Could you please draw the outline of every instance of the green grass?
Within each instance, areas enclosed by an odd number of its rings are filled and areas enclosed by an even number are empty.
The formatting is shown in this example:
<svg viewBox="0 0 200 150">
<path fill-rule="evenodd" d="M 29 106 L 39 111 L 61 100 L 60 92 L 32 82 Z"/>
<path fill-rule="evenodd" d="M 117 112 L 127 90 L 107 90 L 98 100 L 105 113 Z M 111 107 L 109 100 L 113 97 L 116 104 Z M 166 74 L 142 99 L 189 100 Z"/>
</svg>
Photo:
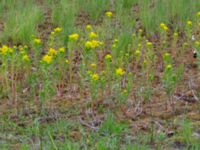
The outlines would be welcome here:
<svg viewBox="0 0 200 150">
<path fill-rule="evenodd" d="M 19 0 L 1 0 L 0 5 L 0 24 L 3 30 L 0 36 L 0 143 L 0 149 L 19 149 L 26 150 L 33 149 L 78 150 L 121 150 L 172 149 L 176 148 L 191 149 L 199 149 L 199 106 L 198 76 L 200 63 L 199 18 L 196 13 L 200 7 L 199 1 L 187 0 L 110 0 L 84 0 L 59 0 L 31 1 Z M 192 51 L 196 49 L 197 53 L 197 59 L 193 57 Z M 111 12 L 110 16 L 105 12 Z M 192 21 L 187 23 L 188 19 Z"/>
<path fill-rule="evenodd" d="M 43 17 L 43 12 L 40 7 L 36 6 L 33 2 L 33 1 L 24 2 L 20 1 L 15 1 L 14 5 L 13 3 L 12 3 L 8 5 L 8 11 L 5 12 L 3 16 L 4 26 L 4 36 L 0 39 L 5 42 L 9 40 L 13 41 L 13 43 L 29 43 L 30 40 L 32 35 L 37 35 L 37 27 L 39 23 L 42 23 Z"/>
<path fill-rule="evenodd" d="M 178 1 L 170 0 L 169 1 L 161 0 L 152 1 L 146 0 L 142 0 L 144 1 L 139 1 L 139 6 L 141 6 L 140 12 L 140 18 L 142 23 L 147 31 L 147 32 L 152 33 L 158 30 L 157 29 L 157 28 L 161 22 L 168 24 L 174 28 L 172 29 L 178 29 L 176 28 L 184 29 L 185 26 L 187 21 L 190 20 L 195 21 L 195 16 L 192 14 L 195 14 L 198 10 L 200 4 L 198 1 L 186 0 L 176 0 Z"/>
</svg>

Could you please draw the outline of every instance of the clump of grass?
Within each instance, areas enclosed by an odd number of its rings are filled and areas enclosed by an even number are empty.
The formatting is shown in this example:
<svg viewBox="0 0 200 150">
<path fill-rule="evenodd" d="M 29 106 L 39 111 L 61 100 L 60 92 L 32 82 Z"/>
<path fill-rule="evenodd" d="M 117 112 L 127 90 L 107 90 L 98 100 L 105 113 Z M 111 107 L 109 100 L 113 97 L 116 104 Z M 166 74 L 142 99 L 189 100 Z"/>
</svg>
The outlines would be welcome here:
<svg viewBox="0 0 200 150">
<path fill-rule="evenodd" d="M 50 7 L 52 10 L 52 23 L 56 26 L 62 27 L 64 33 L 67 35 L 73 32 L 74 30 L 75 24 L 76 14 L 78 10 L 77 4 L 74 1 L 73 3 L 69 0 L 59 0 L 58 3 L 52 2 L 50 3 Z M 66 41 L 66 37 L 64 41 L 65 43 Z"/>
<path fill-rule="evenodd" d="M 157 26 L 161 23 L 159 22 L 165 22 L 175 29 L 179 28 L 184 29 L 185 25 L 185 22 L 189 19 L 193 21 L 195 18 L 193 14 L 195 14 L 198 10 L 199 5 L 200 5 L 197 1 L 188 0 L 172 1 L 174 0 L 167 1 L 163 0 L 157 1 L 153 1 L 143 0 L 145 1 L 140 1 L 138 2 L 140 7 L 140 17 L 142 24 L 148 32 L 148 33 L 152 33 L 151 34 L 157 30 Z"/>
<path fill-rule="evenodd" d="M 25 3 L 24 3 L 21 1 L 17 1 L 13 4 L 13 7 L 10 7 L 9 10 L 3 17 L 4 17 L 4 36 L 2 40 L 5 42 L 9 40 L 11 40 L 15 43 L 29 43 L 30 40 L 32 35 L 37 35 L 37 25 L 42 22 L 43 18 L 43 13 L 41 9 L 32 2 L 34 1 L 29 1 Z"/>
<path fill-rule="evenodd" d="M 94 20 L 95 23 L 100 17 L 100 15 L 101 17 L 108 8 L 110 3 L 110 2 L 106 0 L 93 0 L 87 1 L 84 3 L 83 4 L 81 0 L 78 0 L 78 2 L 80 9 L 81 9 L 88 13 L 92 20 Z"/>
</svg>

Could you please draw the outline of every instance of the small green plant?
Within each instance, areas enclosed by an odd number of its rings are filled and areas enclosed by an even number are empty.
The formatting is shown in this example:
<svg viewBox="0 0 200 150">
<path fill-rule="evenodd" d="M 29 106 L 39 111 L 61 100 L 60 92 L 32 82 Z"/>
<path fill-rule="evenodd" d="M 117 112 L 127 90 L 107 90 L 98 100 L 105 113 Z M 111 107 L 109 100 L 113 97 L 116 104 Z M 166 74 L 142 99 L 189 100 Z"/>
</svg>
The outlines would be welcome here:
<svg viewBox="0 0 200 150">
<path fill-rule="evenodd" d="M 26 75 L 30 74 L 29 73 L 30 65 L 30 59 L 28 53 L 28 47 L 26 46 L 22 47 L 15 47 L 17 46 L 11 47 L 6 46 L 8 45 L 3 45 L 0 49 L 0 59 L 2 60 L 2 64 L 0 68 L 0 70 L 2 74 L 1 78 L 2 86 L 2 92 L 4 96 L 7 96 L 10 101 L 10 105 L 12 102 L 13 107 L 16 109 L 16 113 L 17 111 L 18 105 L 17 105 L 19 97 L 18 96 L 18 90 L 21 90 L 23 84 L 20 83 L 24 80 L 26 80 Z"/>
<path fill-rule="evenodd" d="M 191 121 L 187 119 L 183 119 L 181 122 L 180 127 L 177 133 L 174 138 L 175 138 L 175 140 L 180 142 L 184 144 L 186 149 L 194 149 L 194 150 L 198 149 L 200 145 L 199 144 L 198 139 L 199 141 L 198 137 L 196 137 L 193 135 L 194 131 L 194 129 L 192 125 L 192 122 Z"/>
<path fill-rule="evenodd" d="M 63 36 L 61 41 L 59 42 L 64 42 L 61 44 L 65 44 L 67 41 L 66 35 L 69 35 L 72 31 L 73 33 L 75 22 L 75 17 L 78 10 L 76 3 L 71 3 L 71 1 L 69 0 L 59 0 L 58 3 L 53 2 L 55 1 L 48 2 L 49 5 L 52 10 L 52 20 L 53 24 L 57 26 L 62 27 L 63 31 L 62 34 Z"/>
<path fill-rule="evenodd" d="M 174 103 L 173 94 L 176 89 L 176 88 L 178 81 L 180 81 L 182 77 L 183 67 L 183 65 L 180 65 L 177 69 L 176 71 L 174 67 L 173 69 L 172 63 L 172 59 L 170 54 L 169 53 L 165 53 L 163 57 L 164 63 L 165 67 L 164 65 L 164 70 L 162 78 L 164 85 L 164 87 L 166 91 L 168 98 L 168 100 L 173 109 L 174 112 L 175 110 L 175 106 L 174 106 L 175 104 Z M 168 105 L 167 103 L 166 108 L 167 110 Z"/>
<path fill-rule="evenodd" d="M 33 2 L 34 1 L 28 1 L 25 3 L 22 2 L 17 0 L 9 10 L 4 17 L 5 17 L 5 21 L 4 36 L 2 40 L 6 42 L 7 41 L 10 39 L 13 40 L 14 43 L 29 43 L 31 40 L 31 36 L 37 34 L 37 25 L 42 22 L 43 18 L 43 15 L 41 9 L 36 6 Z"/>
<path fill-rule="evenodd" d="M 87 1 L 83 4 L 81 0 L 78 0 L 79 5 L 80 9 L 81 9 L 87 12 L 90 17 L 95 21 L 97 21 L 103 13 L 108 7 L 110 2 L 106 0 L 93 0 Z"/>
<path fill-rule="evenodd" d="M 107 117 L 103 123 L 102 124 L 97 134 L 97 135 L 99 139 L 95 146 L 97 150 L 114 149 L 120 149 L 119 144 L 120 146 L 120 137 L 122 134 L 126 126 L 125 124 L 119 123 L 116 120 L 113 114 L 112 113 L 108 113 Z M 101 136 L 102 134 L 104 135 L 103 137 Z M 115 126 L 112 125 L 115 124 Z"/>
</svg>

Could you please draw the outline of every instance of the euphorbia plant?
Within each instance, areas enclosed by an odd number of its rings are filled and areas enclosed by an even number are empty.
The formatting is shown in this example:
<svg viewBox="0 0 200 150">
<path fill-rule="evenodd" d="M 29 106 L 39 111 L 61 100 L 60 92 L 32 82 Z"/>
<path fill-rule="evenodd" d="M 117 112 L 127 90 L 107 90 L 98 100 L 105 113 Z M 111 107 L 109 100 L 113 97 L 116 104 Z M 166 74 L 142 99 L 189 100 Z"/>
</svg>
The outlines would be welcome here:
<svg viewBox="0 0 200 150">
<path fill-rule="evenodd" d="M 174 92 L 175 92 L 178 81 L 182 78 L 183 69 L 183 65 L 180 65 L 176 70 L 174 66 L 173 68 L 172 62 L 172 59 L 170 54 L 169 53 L 165 53 L 163 57 L 164 62 L 165 66 L 164 65 L 164 70 L 162 78 L 164 85 L 165 90 L 167 94 L 169 103 L 170 103 L 170 107 L 171 105 L 174 112 L 175 110 L 175 108 L 173 96 Z M 168 102 L 166 105 L 166 110 L 168 107 Z"/>
<path fill-rule="evenodd" d="M 45 103 L 49 97 L 56 93 L 55 92 L 52 81 L 52 75 L 55 70 L 53 69 L 54 67 L 55 56 L 49 54 L 45 54 L 40 62 L 39 68 L 40 74 L 40 76 L 39 77 L 41 82 L 39 84 L 39 92 L 40 108 L 40 112 L 43 113 L 45 108 Z"/>
</svg>

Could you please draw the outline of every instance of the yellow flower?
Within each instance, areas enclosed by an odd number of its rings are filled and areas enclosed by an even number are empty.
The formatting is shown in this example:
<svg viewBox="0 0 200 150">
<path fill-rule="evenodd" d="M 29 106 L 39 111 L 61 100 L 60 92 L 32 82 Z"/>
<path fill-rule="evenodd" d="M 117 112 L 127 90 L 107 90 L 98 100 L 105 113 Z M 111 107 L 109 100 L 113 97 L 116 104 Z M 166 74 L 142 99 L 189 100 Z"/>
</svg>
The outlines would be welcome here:
<svg viewBox="0 0 200 150">
<path fill-rule="evenodd" d="M 55 35 L 55 32 L 52 31 L 51 34 L 52 36 Z"/>
<path fill-rule="evenodd" d="M 166 26 L 162 29 L 166 31 L 168 30 L 168 27 Z"/>
<path fill-rule="evenodd" d="M 115 71 L 116 75 L 120 75 L 121 76 L 125 74 L 125 71 L 121 68 L 117 68 Z"/>
<path fill-rule="evenodd" d="M 136 50 L 135 53 L 136 56 L 140 56 L 140 51 L 138 50 Z"/>
<path fill-rule="evenodd" d="M 107 54 L 105 57 L 106 60 L 109 60 L 113 57 L 109 54 Z"/>
<path fill-rule="evenodd" d="M 164 55 L 164 57 L 169 57 L 170 55 L 170 54 L 166 52 Z"/>
<path fill-rule="evenodd" d="M 41 43 L 41 39 L 37 38 L 35 38 L 34 41 L 34 43 L 40 45 Z"/>
<path fill-rule="evenodd" d="M 172 69 L 172 65 L 170 64 L 169 64 L 165 67 L 168 69 Z"/>
<path fill-rule="evenodd" d="M 0 49 L 0 51 L 2 55 L 6 55 L 9 51 L 9 47 L 5 45 L 3 45 Z"/>
<path fill-rule="evenodd" d="M 188 20 L 190 21 L 187 21 L 187 25 L 190 26 L 192 26 L 192 21 Z"/>
<path fill-rule="evenodd" d="M 150 42 L 148 42 L 146 43 L 147 47 L 152 48 L 153 44 Z"/>
<path fill-rule="evenodd" d="M 58 33 L 62 31 L 62 28 L 58 27 L 53 30 L 55 31 L 53 32 Z"/>
<path fill-rule="evenodd" d="M 196 46 L 200 46 L 200 42 L 198 41 L 196 41 L 195 44 Z"/>
<path fill-rule="evenodd" d="M 93 68 L 96 68 L 98 66 L 94 63 L 93 63 L 89 65 Z"/>
<path fill-rule="evenodd" d="M 48 55 L 44 55 L 42 59 L 42 60 L 48 64 L 50 64 L 52 62 L 53 56 L 51 56 L 47 54 Z"/>
<path fill-rule="evenodd" d="M 65 48 L 63 47 L 62 47 L 58 49 L 59 54 L 60 53 L 64 53 L 65 52 Z"/>
<path fill-rule="evenodd" d="M 70 34 L 69 36 L 69 40 L 73 41 L 77 41 L 79 37 L 79 34 L 75 33 L 74 34 Z"/>
<path fill-rule="evenodd" d="M 99 79 L 99 75 L 95 73 L 91 75 L 92 80 L 98 81 L 97 80 Z"/>
<path fill-rule="evenodd" d="M 118 39 L 114 39 L 114 42 L 115 44 L 119 42 L 119 40 Z"/>
<path fill-rule="evenodd" d="M 165 31 L 169 30 L 168 29 L 168 27 L 163 23 L 161 23 L 160 26 L 160 28 L 164 30 Z"/>
<path fill-rule="evenodd" d="M 26 53 L 22 58 L 23 61 L 29 61 L 29 57 Z"/>
<path fill-rule="evenodd" d="M 87 25 L 86 28 L 88 30 L 92 30 L 92 26 L 91 25 Z"/>
<path fill-rule="evenodd" d="M 124 94 L 127 94 L 128 91 L 125 89 L 121 92 Z"/>
<path fill-rule="evenodd" d="M 166 25 L 164 23 L 160 23 L 160 28 L 162 28 Z"/>
<path fill-rule="evenodd" d="M 197 16 L 200 17 L 200 10 L 198 13 L 197 11 Z"/>
<path fill-rule="evenodd" d="M 141 33 L 144 31 L 141 29 L 139 29 L 138 32 Z"/>
<path fill-rule="evenodd" d="M 184 47 L 188 47 L 190 45 L 186 42 L 184 42 L 183 45 Z"/>
<path fill-rule="evenodd" d="M 104 14 L 108 17 L 112 17 L 113 13 L 109 11 Z"/>
<path fill-rule="evenodd" d="M 98 47 L 102 45 L 103 43 L 97 40 L 93 40 L 91 41 L 86 41 L 85 46 L 87 49 L 92 49 L 93 47 L 93 49 Z"/>
<path fill-rule="evenodd" d="M 47 54 L 51 56 L 53 56 L 57 54 L 57 52 L 54 48 L 50 48 Z"/>
<path fill-rule="evenodd" d="M 116 44 L 114 44 L 113 43 L 112 48 L 116 48 Z"/>
<path fill-rule="evenodd" d="M 176 32 L 174 32 L 173 36 L 176 37 L 178 37 L 178 33 Z"/>
<path fill-rule="evenodd" d="M 66 58 L 65 63 L 68 64 L 69 62 L 68 58 L 67 60 Z"/>
<path fill-rule="evenodd" d="M 92 47 L 92 42 L 90 41 L 86 41 L 85 43 L 85 47 L 89 49 Z"/>
<path fill-rule="evenodd" d="M 147 60 L 146 59 L 143 61 L 143 65 L 146 66 L 147 64 Z"/>
<path fill-rule="evenodd" d="M 170 59 L 170 54 L 166 52 L 163 56 L 163 59 L 167 61 L 168 60 Z"/>
<path fill-rule="evenodd" d="M 92 48 L 96 48 L 102 45 L 103 43 L 97 40 L 93 40 L 91 41 L 92 43 Z"/>
<path fill-rule="evenodd" d="M 89 34 L 89 38 L 97 38 L 99 36 L 94 32 L 90 32 Z"/>
</svg>

